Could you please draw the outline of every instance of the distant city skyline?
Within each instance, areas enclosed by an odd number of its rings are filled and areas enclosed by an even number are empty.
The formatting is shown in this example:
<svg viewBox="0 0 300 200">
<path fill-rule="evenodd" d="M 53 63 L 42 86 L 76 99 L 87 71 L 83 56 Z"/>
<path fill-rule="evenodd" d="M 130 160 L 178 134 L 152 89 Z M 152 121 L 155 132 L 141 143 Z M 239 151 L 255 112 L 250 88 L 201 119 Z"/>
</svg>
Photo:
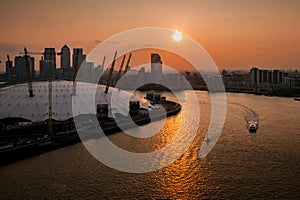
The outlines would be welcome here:
<svg viewBox="0 0 300 200">
<path fill-rule="evenodd" d="M 77 48 L 83 48 L 86 55 L 100 42 L 115 34 L 129 29 L 148 26 L 163 27 L 173 29 L 177 29 L 193 38 L 207 50 L 220 69 L 241 69 L 248 70 L 254 66 L 266 68 L 274 68 L 287 70 L 292 69 L 300 69 L 300 33 L 299 23 L 300 15 L 300 2 L 290 0 L 240 1 L 236 0 L 222 1 L 137 1 L 133 0 L 113 1 L 60 1 L 43 2 L 34 0 L 26 1 L 1 1 L 0 16 L 1 33 L 0 42 L 0 72 L 5 70 L 6 53 L 13 59 L 25 46 L 31 51 L 42 51 L 46 47 L 52 47 L 59 51 L 66 43 L 70 49 Z M 35 65 L 37 68 L 39 58 L 35 57 Z M 139 63 L 139 57 L 135 58 Z M 59 66 L 60 60 L 56 60 Z"/>
</svg>

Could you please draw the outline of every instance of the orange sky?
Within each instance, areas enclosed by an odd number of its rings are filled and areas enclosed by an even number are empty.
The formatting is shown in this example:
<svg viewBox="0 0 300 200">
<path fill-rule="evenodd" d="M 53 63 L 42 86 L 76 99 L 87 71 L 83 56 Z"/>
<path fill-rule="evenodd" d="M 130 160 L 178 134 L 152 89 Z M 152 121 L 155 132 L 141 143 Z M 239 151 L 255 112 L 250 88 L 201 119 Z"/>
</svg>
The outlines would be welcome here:
<svg viewBox="0 0 300 200">
<path fill-rule="evenodd" d="M 198 41 L 208 52 L 220 68 L 247 69 L 255 65 L 266 68 L 300 69 L 300 1 L 294 0 L 237 0 L 187 1 L 179 0 L 167 1 L 146 0 L 142 1 L 136 0 L 109 0 L 105 1 L 97 0 L 78 1 L 70 0 L 59 1 L 55 0 L 48 1 L 34 0 L 22 1 L 12 0 L 8 1 L 0 0 L 0 61 L 0 70 L 3 71 L 7 52 L 13 57 L 26 45 L 30 51 L 43 50 L 44 47 L 56 47 L 58 51 L 65 43 L 70 47 L 83 47 L 87 54 L 98 42 L 122 31 L 139 27 L 151 26 L 178 29 Z"/>
</svg>

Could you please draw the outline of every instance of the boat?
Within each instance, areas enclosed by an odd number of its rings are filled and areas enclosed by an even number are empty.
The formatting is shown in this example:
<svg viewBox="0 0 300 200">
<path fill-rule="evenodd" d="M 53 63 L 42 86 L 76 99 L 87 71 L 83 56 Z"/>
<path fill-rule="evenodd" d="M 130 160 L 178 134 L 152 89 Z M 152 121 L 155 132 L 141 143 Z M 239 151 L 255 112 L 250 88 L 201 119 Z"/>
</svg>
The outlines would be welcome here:
<svg viewBox="0 0 300 200">
<path fill-rule="evenodd" d="M 254 121 L 250 121 L 248 124 L 250 134 L 251 133 L 256 133 L 256 132 L 258 128 L 258 122 Z"/>
</svg>

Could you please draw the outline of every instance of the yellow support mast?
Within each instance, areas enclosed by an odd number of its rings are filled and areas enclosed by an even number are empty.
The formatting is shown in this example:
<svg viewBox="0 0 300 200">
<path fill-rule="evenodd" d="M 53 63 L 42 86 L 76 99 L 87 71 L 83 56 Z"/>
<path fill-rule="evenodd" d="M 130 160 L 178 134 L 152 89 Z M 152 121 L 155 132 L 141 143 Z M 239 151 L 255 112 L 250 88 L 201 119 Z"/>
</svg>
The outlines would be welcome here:
<svg viewBox="0 0 300 200">
<path fill-rule="evenodd" d="M 108 92 L 108 90 L 110 86 L 113 73 L 114 69 L 115 62 L 116 60 L 117 52 L 116 50 L 114 57 L 111 68 L 110 69 L 107 82 L 105 92 L 106 95 Z"/>
</svg>

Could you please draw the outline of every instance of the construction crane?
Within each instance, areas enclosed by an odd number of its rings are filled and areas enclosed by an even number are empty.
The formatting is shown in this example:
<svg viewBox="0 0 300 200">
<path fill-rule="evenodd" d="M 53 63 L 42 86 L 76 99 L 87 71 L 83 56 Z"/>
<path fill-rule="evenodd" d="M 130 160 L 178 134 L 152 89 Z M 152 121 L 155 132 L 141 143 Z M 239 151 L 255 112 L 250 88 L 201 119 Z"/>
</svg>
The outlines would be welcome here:
<svg viewBox="0 0 300 200">
<path fill-rule="evenodd" d="M 27 50 L 25 46 L 24 51 L 25 63 L 26 67 L 26 71 L 27 75 L 28 83 L 29 97 L 33 97 L 34 96 L 32 86 L 32 80 L 30 68 L 29 56 Z"/>
<path fill-rule="evenodd" d="M 49 78 L 48 82 L 48 102 L 49 100 L 48 107 L 48 134 L 52 137 L 53 137 L 52 132 L 52 72 L 52 65 L 53 63 L 52 56 L 61 55 L 62 53 L 63 52 L 61 52 L 55 53 L 51 53 L 50 56 L 50 60 L 43 60 L 43 58 L 42 57 L 43 63 L 46 62 L 50 62 Z M 32 55 L 43 55 L 46 53 L 42 52 L 27 52 L 26 46 L 24 49 L 24 55 L 27 59 L 26 58 L 28 64 L 26 68 L 27 68 L 27 75 L 29 71 L 29 75 L 30 75 L 29 64 L 29 54 Z M 31 76 L 29 81 L 31 89 L 32 90 Z M 30 93 L 30 89 L 29 88 L 29 93 Z M 32 94 L 33 96 L 33 91 Z M 29 83 L 28 86 L 29 87 Z"/>
<path fill-rule="evenodd" d="M 117 52 L 116 50 L 114 57 L 111 68 L 110 69 L 107 82 L 105 92 L 106 95 L 108 92 L 108 90 L 110 86 L 111 80 L 113 74 L 115 62 L 117 54 Z"/>
<path fill-rule="evenodd" d="M 43 57 L 41 57 L 42 63 L 43 66 L 44 64 L 44 62 L 51 62 L 52 56 L 58 55 L 62 55 L 62 52 L 59 52 L 55 53 L 47 53 L 47 55 L 50 55 L 51 59 L 49 60 L 43 60 Z M 27 53 L 28 59 L 30 55 L 45 55 L 45 52 L 31 52 L 27 51 Z M 23 55 L 24 57 L 25 55 L 25 53 L 21 52 L 19 54 Z M 44 72 L 39 72 L 42 73 L 42 77 L 44 77 Z M 24 51 L 26 48 L 25 46 Z M 50 74 L 51 69 L 49 72 Z"/>
<path fill-rule="evenodd" d="M 126 55 L 124 54 L 120 67 L 119 71 L 118 72 L 116 81 L 118 81 L 120 79 L 122 70 L 124 63 Z"/>
<path fill-rule="evenodd" d="M 129 64 L 131 59 L 132 54 L 130 52 L 129 57 L 127 61 L 127 63 L 125 69 L 123 73 L 123 75 L 127 72 L 129 68 Z"/>
</svg>

